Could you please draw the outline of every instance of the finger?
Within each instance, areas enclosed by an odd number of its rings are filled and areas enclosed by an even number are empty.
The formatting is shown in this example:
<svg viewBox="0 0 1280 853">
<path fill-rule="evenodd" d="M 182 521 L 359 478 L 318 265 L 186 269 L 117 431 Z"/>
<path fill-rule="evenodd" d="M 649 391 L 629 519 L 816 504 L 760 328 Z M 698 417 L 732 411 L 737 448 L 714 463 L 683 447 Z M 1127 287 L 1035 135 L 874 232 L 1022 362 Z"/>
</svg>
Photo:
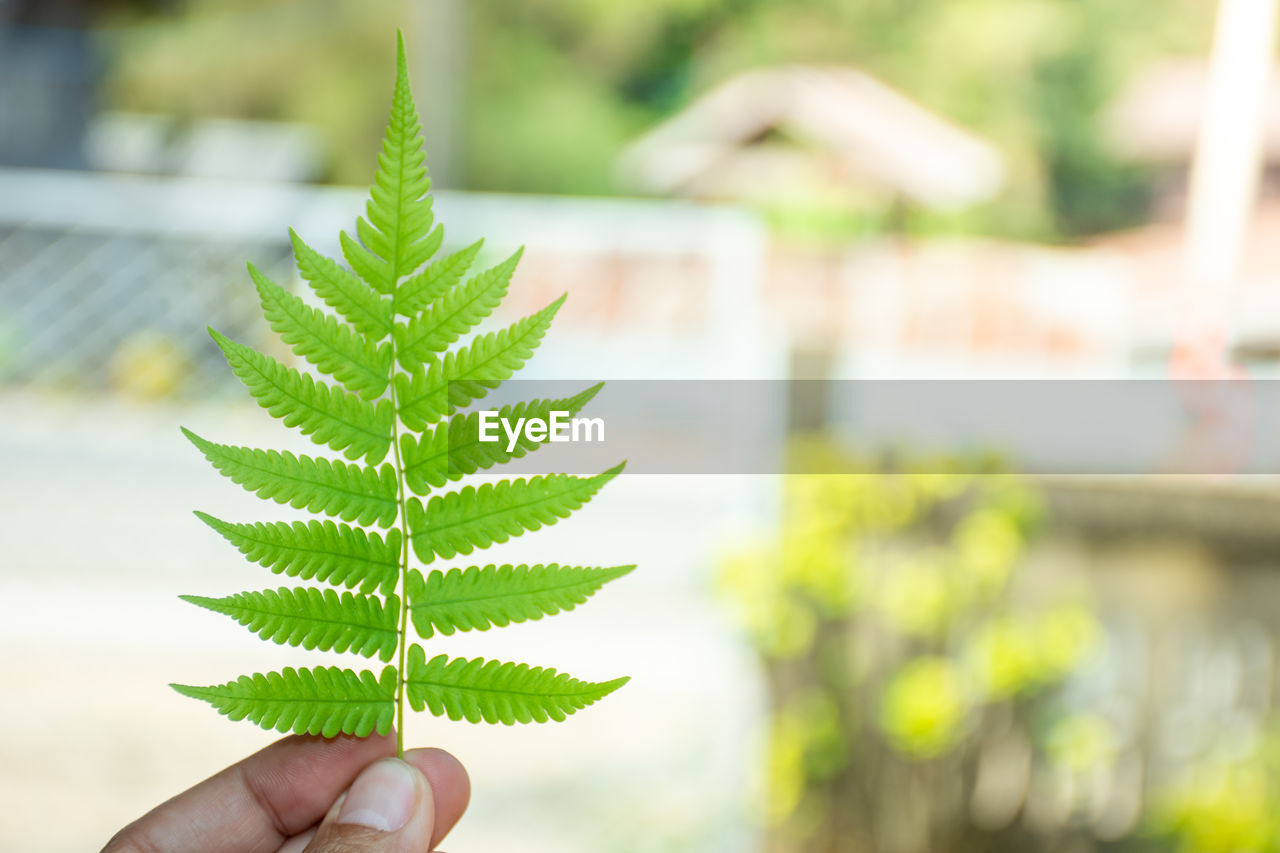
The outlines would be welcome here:
<svg viewBox="0 0 1280 853">
<path fill-rule="evenodd" d="M 319 827 L 319 822 L 303 832 L 287 840 L 277 853 L 301 853 L 315 836 Z M 343 792 L 326 812 L 325 819 L 335 818 L 345 799 L 347 792 Z"/>
<path fill-rule="evenodd" d="M 353 782 L 336 814 L 326 817 L 310 844 L 305 849 L 305 853 L 422 853 L 430 847 L 435 821 L 434 799 L 431 787 L 425 775 L 414 765 L 397 758 L 384 758 L 369 765 Z"/>
<path fill-rule="evenodd" d="M 429 748 L 410 749 L 404 753 L 404 760 L 412 764 L 426 776 L 434 796 L 435 826 L 431 843 L 433 847 L 441 841 L 456 824 L 466 810 L 470 796 L 470 783 L 468 774 L 459 760 L 449 753 L 439 749 Z"/>
<path fill-rule="evenodd" d="M 431 842 L 433 850 L 457 823 L 468 805 L 470 793 L 469 777 L 463 765 L 451 754 L 439 749 L 413 749 L 405 752 L 403 759 L 414 765 L 427 779 L 433 794 L 435 824 Z M 316 834 L 316 826 L 288 840 L 278 853 L 300 853 Z M 329 810 L 328 817 L 335 817 L 345 798 L 345 792 Z"/>
<path fill-rule="evenodd" d="M 277 851 L 286 840 L 317 823 L 344 788 L 348 787 L 361 769 L 380 758 L 395 753 L 395 735 L 358 738 L 343 736 L 331 739 L 308 736 L 288 736 L 166 802 L 123 829 L 108 844 L 102 853 L 123 853 L 136 850 L 175 851 L 186 850 L 214 853 L 221 851 Z"/>
<path fill-rule="evenodd" d="M 280 849 L 277 853 L 303 853 L 306 847 L 311 841 L 315 837 L 318 827 L 314 827 L 299 835 L 295 836 L 287 841 Z"/>
</svg>

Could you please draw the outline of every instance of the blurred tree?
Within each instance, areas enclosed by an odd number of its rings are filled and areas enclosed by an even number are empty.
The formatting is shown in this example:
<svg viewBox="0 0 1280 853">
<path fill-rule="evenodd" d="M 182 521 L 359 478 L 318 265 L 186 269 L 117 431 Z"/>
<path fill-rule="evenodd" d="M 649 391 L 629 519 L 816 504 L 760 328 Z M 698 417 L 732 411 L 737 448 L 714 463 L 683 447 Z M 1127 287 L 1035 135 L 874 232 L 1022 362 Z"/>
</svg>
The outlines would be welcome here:
<svg viewBox="0 0 1280 853">
<path fill-rule="evenodd" d="M 498 0 L 468 6 L 464 76 L 460 185 L 481 190 L 608 193 L 616 155 L 629 140 L 709 87 L 746 68 L 778 63 L 830 63 L 857 66 L 996 143 L 1007 155 L 1013 173 L 1009 191 L 998 200 L 966 213 L 944 217 L 916 213 L 879 223 L 918 231 L 965 230 L 1026 237 L 1084 234 L 1133 222 L 1144 213 L 1144 176 L 1114 164 L 1097 138 L 1096 114 L 1135 67 L 1161 53 L 1204 50 L 1213 6 L 1196 0 L 884 0 L 652 0 L 643 4 L 596 0 Z M 332 179 L 350 182 L 367 180 L 357 155 L 375 141 L 385 105 L 367 96 L 390 72 L 385 60 L 388 32 L 399 23 L 413 33 L 413 0 L 370 0 L 357 4 L 325 0 L 187 0 L 178 16 L 122 19 L 111 35 L 115 61 L 106 99 L 114 107 L 294 119 L 321 127 L 333 153 Z M 791 219 L 831 225 L 831 217 L 789 212 Z"/>
<path fill-rule="evenodd" d="M 1034 496 L 1008 477 L 905 474 L 788 477 L 781 539 L 751 547 L 725 561 L 718 581 L 721 592 L 761 656 L 770 698 L 767 781 L 761 802 L 771 853 L 912 853 L 1052 849 L 1017 819 L 1031 798 L 1032 775 L 1060 777 L 1084 774 L 1109 762 L 1110 728 L 1105 718 L 1073 715 L 1054 699 L 1054 688 L 1076 669 L 1100 641 L 1100 628 L 1089 610 L 1057 589 L 1032 589 L 1016 582 L 1025 539 L 1036 517 Z"/>
<path fill-rule="evenodd" d="M 181 118 L 216 116 L 303 122 L 317 128 L 325 140 L 328 157 L 326 178 L 339 183 L 367 184 L 371 177 L 366 155 L 377 147 L 389 104 L 383 97 L 370 97 L 370 92 L 382 92 L 394 73 L 390 48 L 403 5 L 402 0 L 363 0 L 359 3 L 318 0 L 184 0 L 162 14 L 121 13 L 102 33 L 110 67 L 102 96 L 107 107 L 120 110 L 169 113 Z"/>
</svg>

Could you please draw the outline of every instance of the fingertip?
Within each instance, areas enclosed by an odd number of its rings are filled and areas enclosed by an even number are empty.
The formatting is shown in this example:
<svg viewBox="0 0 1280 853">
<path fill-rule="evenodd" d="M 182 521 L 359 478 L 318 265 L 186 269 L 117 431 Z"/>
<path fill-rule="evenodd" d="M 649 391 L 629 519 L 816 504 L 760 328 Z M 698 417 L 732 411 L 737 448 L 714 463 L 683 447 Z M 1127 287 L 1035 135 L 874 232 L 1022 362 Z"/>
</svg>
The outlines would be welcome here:
<svg viewBox="0 0 1280 853">
<path fill-rule="evenodd" d="M 460 819 L 468 806 L 471 789 L 469 775 L 460 761 L 447 751 L 435 748 L 416 748 L 404 752 L 404 760 L 417 768 L 427 779 L 433 794 L 436 818 L 432 841 L 433 846 L 441 841 Z"/>
<path fill-rule="evenodd" d="M 434 822 L 434 803 L 429 783 L 424 774 L 413 765 L 394 757 L 387 757 L 378 760 L 361 772 L 346 793 L 345 800 L 339 808 L 334 822 L 340 824 L 353 824 L 384 833 L 398 833 L 416 819 L 426 825 L 421 827 L 421 836 L 429 835 Z"/>
</svg>

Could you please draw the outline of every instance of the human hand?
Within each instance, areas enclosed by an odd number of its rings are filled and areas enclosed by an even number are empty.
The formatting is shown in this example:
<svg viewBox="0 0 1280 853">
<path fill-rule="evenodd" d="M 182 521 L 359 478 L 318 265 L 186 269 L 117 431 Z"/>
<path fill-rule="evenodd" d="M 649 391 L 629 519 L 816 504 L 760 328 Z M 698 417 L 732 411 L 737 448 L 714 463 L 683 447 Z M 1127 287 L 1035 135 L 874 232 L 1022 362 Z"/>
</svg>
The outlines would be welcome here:
<svg viewBox="0 0 1280 853">
<path fill-rule="evenodd" d="M 323 738 L 308 736 L 288 736 L 167 801 L 120 831 L 105 847 L 102 853 L 249 853 L 427 853 L 460 819 L 471 793 L 467 774 L 455 757 L 436 749 L 406 750 L 403 761 L 395 759 L 395 737 L 389 736 Z"/>
</svg>

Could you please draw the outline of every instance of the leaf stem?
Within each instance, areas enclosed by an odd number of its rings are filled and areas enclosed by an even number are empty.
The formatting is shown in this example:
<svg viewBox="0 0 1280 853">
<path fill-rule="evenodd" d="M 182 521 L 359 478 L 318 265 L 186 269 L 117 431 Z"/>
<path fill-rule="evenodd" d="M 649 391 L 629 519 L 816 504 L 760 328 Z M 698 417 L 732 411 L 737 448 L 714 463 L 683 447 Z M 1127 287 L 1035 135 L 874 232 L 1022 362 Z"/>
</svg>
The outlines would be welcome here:
<svg viewBox="0 0 1280 853">
<path fill-rule="evenodd" d="M 390 384 L 390 395 L 394 414 L 392 433 L 398 491 L 397 500 L 397 525 L 401 527 L 402 539 L 402 552 L 400 562 L 400 607 L 397 643 L 398 650 L 396 712 L 397 757 L 404 757 L 404 706 L 406 678 L 405 669 L 407 646 L 407 622 L 409 610 L 408 593 L 409 549 L 409 535 L 405 479 L 399 439 L 400 423 L 395 384 L 392 380 Z M 394 381 L 395 371 L 395 345 L 393 336 L 392 349 L 393 359 L 391 373 Z"/>
</svg>

